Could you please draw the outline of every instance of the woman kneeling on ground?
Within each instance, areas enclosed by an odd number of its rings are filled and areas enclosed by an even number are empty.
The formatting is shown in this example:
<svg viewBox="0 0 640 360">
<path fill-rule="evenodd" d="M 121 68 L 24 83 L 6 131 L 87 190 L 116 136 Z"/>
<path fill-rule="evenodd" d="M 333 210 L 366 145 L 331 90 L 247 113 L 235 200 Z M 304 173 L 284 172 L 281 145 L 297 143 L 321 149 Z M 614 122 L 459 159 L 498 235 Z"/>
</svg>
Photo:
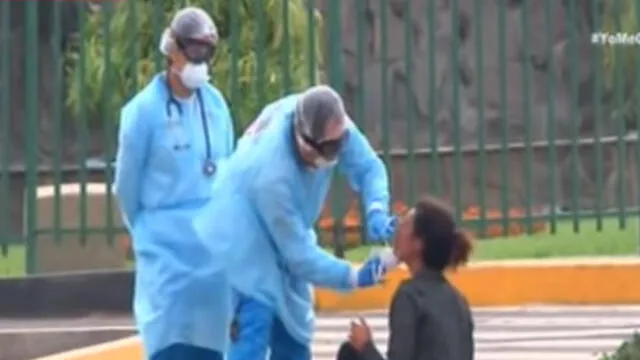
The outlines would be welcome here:
<svg viewBox="0 0 640 360">
<path fill-rule="evenodd" d="M 472 238 L 457 226 L 452 212 L 445 204 L 431 197 L 425 197 L 412 209 L 401 218 L 393 246 L 396 257 L 408 267 L 411 277 L 400 285 L 394 295 L 390 309 L 389 326 L 390 335 L 388 343 L 387 360 L 474 360 L 473 320 L 469 305 L 465 298 L 444 276 L 445 270 L 457 268 L 468 261 L 472 248 Z M 338 353 L 338 360 L 380 360 L 385 359 L 372 342 L 371 330 L 362 318 L 351 323 L 349 342 L 344 343 Z"/>
</svg>

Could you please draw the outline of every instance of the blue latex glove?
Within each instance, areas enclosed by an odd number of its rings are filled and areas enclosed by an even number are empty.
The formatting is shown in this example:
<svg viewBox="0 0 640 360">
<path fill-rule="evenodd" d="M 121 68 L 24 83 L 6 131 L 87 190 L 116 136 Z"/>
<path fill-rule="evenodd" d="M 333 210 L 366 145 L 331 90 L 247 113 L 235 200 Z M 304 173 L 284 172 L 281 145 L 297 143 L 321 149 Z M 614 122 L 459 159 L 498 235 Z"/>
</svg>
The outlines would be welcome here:
<svg viewBox="0 0 640 360">
<path fill-rule="evenodd" d="M 397 217 L 388 215 L 384 210 L 375 210 L 370 212 L 367 218 L 367 227 L 369 239 L 377 243 L 385 242 L 392 238 L 396 230 Z"/>
<path fill-rule="evenodd" d="M 390 248 L 386 248 L 372 254 L 359 269 L 354 272 L 354 286 L 358 288 L 366 288 L 374 286 L 380 283 L 387 273 L 398 265 L 398 261 Z"/>
</svg>

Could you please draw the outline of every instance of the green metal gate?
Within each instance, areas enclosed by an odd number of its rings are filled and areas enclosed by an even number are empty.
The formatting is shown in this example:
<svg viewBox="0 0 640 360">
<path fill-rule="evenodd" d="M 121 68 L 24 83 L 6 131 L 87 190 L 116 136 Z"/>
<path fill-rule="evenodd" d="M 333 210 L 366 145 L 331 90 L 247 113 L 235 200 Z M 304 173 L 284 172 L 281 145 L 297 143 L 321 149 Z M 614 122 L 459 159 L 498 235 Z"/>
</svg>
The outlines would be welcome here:
<svg viewBox="0 0 640 360">
<path fill-rule="evenodd" d="M 481 1 L 471 0 L 250 0 L 226 1 L 204 0 L 188 2 L 205 8 L 214 16 L 222 37 L 212 78 L 228 99 L 240 131 L 267 102 L 315 83 L 328 82 L 342 93 L 355 122 L 365 131 L 389 167 L 396 210 L 409 206 L 423 193 L 432 193 L 451 201 L 460 219 L 481 238 L 542 234 L 562 236 L 575 233 L 583 238 L 606 237 L 625 242 L 603 256 L 633 252 L 637 241 L 640 172 L 638 138 L 640 103 L 636 101 L 640 79 L 637 36 L 640 8 L 634 1 L 564 0 Z M 120 261 L 125 236 L 111 195 L 112 165 L 119 107 L 165 65 L 156 45 L 173 12 L 188 3 L 184 1 L 123 0 L 119 1 L 0 1 L 0 199 L 0 275 L 108 267 Z M 319 226 L 323 235 L 340 247 L 365 242 L 357 200 L 339 177 Z"/>
</svg>

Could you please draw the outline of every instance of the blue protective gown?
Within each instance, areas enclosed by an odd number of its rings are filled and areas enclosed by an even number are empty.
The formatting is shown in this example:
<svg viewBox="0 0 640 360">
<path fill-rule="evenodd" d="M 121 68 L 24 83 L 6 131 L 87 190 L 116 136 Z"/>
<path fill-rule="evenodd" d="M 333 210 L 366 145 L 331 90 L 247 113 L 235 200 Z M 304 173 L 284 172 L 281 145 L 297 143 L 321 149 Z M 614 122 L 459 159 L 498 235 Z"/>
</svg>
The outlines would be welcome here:
<svg viewBox="0 0 640 360">
<path fill-rule="evenodd" d="M 333 169 L 310 170 L 302 163 L 296 150 L 293 132 L 293 116 L 297 95 L 292 95 L 267 106 L 238 143 L 237 149 L 217 178 L 214 191 L 216 201 L 212 201 L 196 221 L 201 237 L 214 247 L 221 241 L 233 243 L 233 253 L 229 255 L 229 277 L 234 288 L 242 294 L 272 307 L 289 334 L 300 343 L 306 344 L 311 341 L 314 315 L 311 284 L 341 290 L 351 290 L 349 279 L 352 265 L 331 255 L 318 246 L 314 226 L 319 216 L 332 179 Z M 351 121 L 348 125 L 349 136 L 339 156 L 338 168 L 347 176 L 354 190 L 358 191 L 366 207 L 381 207 L 388 210 L 389 196 L 386 168 L 364 136 Z"/>
<path fill-rule="evenodd" d="M 179 100 L 180 107 L 173 105 L 168 109 L 169 91 L 164 74 L 160 74 L 122 108 L 114 188 L 125 222 L 131 235 L 136 262 L 134 312 L 137 325 L 148 357 L 172 344 L 181 343 L 221 351 L 225 351 L 228 334 L 225 327 L 229 311 L 229 288 L 222 270 L 224 254 L 206 250 L 194 232 L 193 218 L 213 196 L 212 191 L 214 176 L 206 176 L 203 171 L 206 154 L 206 145 L 204 128 L 196 94 L 189 99 Z M 217 164 L 232 153 L 234 144 L 233 124 L 228 107 L 221 93 L 210 84 L 200 88 L 208 124 L 212 158 Z"/>
</svg>

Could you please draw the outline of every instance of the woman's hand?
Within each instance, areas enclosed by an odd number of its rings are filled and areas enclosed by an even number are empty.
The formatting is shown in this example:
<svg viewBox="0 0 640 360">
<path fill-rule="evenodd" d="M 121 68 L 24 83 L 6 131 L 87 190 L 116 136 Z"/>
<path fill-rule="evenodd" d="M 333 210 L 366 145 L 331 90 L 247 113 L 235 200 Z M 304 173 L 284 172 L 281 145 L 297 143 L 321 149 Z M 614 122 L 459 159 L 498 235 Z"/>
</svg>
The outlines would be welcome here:
<svg viewBox="0 0 640 360">
<path fill-rule="evenodd" d="M 359 351 L 363 351 L 365 347 L 371 340 L 371 331 L 368 325 L 364 319 L 360 317 L 357 322 L 352 320 L 350 328 L 349 341 L 354 348 Z"/>
</svg>

